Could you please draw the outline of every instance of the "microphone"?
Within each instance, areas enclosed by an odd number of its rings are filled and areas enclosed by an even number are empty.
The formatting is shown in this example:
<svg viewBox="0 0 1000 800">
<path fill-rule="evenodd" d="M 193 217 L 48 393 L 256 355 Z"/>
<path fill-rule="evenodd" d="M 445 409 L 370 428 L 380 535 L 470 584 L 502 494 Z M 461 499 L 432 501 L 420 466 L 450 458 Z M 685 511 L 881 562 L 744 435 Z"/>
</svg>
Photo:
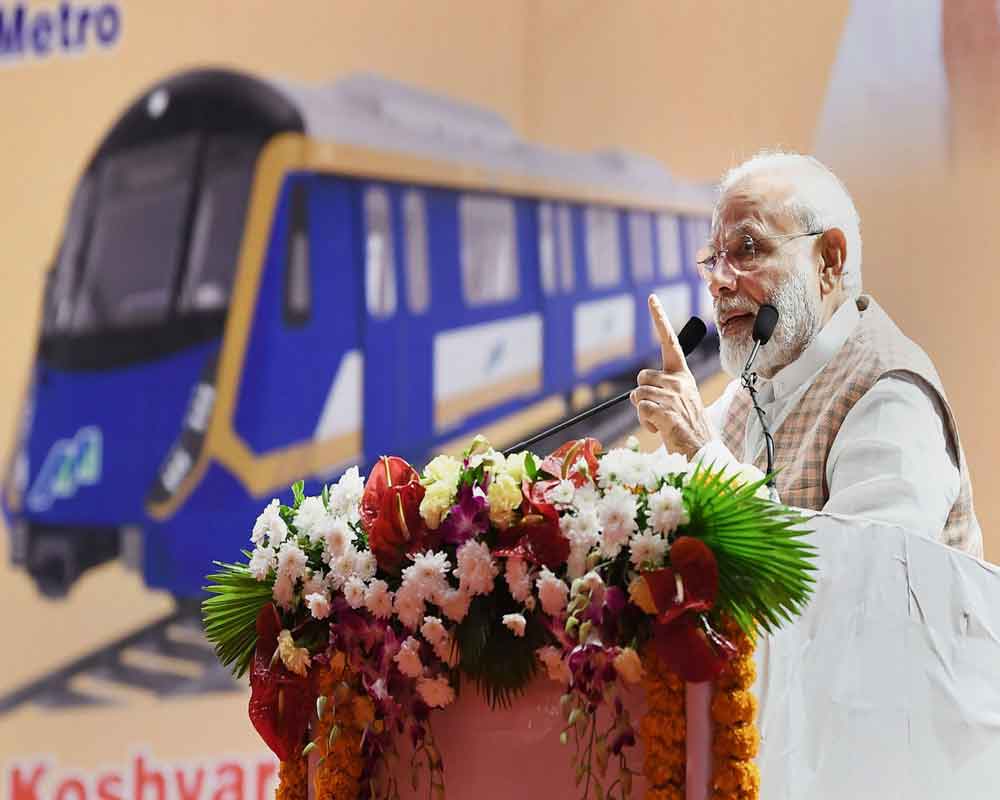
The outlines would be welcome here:
<svg viewBox="0 0 1000 800">
<path fill-rule="evenodd" d="M 502 451 L 505 457 L 511 454 L 525 449 L 539 441 L 561 431 L 570 426 L 580 422 L 609 407 L 629 398 L 632 389 L 603 402 L 596 406 L 535 435 Z M 692 316 L 678 334 L 678 341 L 685 357 L 692 353 L 705 337 L 707 330 L 705 323 L 696 316 Z"/>
<path fill-rule="evenodd" d="M 772 335 L 778 321 L 778 311 L 773 305 L 765 304 L 760 307 L 755 320 L 752 335 L 755 342 L 741 375 L 741 383 L 749 392 L 765 437 L 767 460 L 767 487 L 774 487 L 773 467 L 774 449 L 773 438 L 765 421 L 765 413 L 758 404 L 756 393 L 756 382 L 758 377 L 755 372 L 751 372 L 751 368 L 760 348 L 768 342 Z"/>
</svg>

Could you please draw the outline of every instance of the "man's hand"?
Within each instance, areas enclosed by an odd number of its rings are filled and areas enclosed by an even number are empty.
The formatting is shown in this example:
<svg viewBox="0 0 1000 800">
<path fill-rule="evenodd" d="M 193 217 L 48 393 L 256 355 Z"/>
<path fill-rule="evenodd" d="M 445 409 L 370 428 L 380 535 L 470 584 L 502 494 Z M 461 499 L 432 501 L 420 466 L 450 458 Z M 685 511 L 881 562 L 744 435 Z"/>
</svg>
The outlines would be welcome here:
<svg viewBox="0 0 1000 800">
<path fill-rule="evenodd" d="M 638 375 L 638 388 L 631 393 L 631 401 L 636 407 L 640 423 L 650 432 L 658 433 L 668 451 L 681 453 L 691 459 L 712 437 L 704 406 L 694 378 L 687 366 L 685 358 L 676 336 L 656 295 L 649 295 L 649 309 L 661 347 L 662 370 L 643 369 Z"/>
</svg>

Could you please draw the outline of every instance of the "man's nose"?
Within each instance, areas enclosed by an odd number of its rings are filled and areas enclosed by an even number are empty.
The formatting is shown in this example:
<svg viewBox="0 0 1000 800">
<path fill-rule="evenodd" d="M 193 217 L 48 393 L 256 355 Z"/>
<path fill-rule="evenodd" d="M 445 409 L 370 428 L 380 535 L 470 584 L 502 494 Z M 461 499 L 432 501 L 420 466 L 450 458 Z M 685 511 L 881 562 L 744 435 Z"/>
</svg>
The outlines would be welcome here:
<svg viewBox="0 0 1000 800">
<path fill-rule="evenodd" d="M 730 292 L 736 292 L 738 285 L 738 275 L 730 265 L 727 258 L 719 258 L 713 271 L 706 276 L 710 293 L 714 297 L 718 297 L 723 291 Z"/>
</svg>

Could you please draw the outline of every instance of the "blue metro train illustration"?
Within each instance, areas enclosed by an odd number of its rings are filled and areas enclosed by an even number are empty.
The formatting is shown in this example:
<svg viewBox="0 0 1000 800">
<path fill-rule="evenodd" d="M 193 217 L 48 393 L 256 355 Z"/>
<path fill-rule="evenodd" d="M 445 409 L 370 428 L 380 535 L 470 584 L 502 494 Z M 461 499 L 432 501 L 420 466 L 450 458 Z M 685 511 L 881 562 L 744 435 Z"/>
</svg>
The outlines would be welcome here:
<svg viewBox="0 0 1000 800">
<path fill-rule="evenodd" d="M 645 308 L 649 292 L 658 292 L 677 327 L 695 312 L 709 320 L 708 299 L 691 266 L 711 220 L 708 189 L 675 181 L 655 162 L 617 153 L 571 154 L 528 145 L 498 115 L 368 75 L 351 76 L 329 86 L 307 87 L 218 70 L 197 70 L 170 77 L 138 97 L 105 136 L 78 181 L 46 288 L 38 346 L 3 493 L 14 561 L 32 574 L 42 592 L 58 597 L 87 568 L 120 555 L 141 571 L 148 586 L 196 597 L 213 560 L 237 551 L 262 504 L 302 476 L 319 480 L 388 452 L 419 459 L 484 431 L 500 446 L 567 414 L 570 392 L 634 370 L 658 350 Z"/>
</svg>

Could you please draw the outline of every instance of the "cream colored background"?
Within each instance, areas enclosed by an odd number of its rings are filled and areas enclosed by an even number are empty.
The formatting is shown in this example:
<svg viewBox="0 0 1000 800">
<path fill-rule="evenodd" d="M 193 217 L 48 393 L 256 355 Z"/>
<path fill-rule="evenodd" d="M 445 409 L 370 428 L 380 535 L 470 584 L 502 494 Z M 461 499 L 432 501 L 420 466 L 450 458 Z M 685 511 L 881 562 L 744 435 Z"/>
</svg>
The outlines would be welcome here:
<svg viewBox="0 0 1000 800">
<path fill-rule="evenodd" d="M 0 91 L 5 111 L 0 143 L 0 235 L 4 256 L 0 285 L 0 445 L 5 454 L 35 339 L 42 273 L 53 255 L 73 184 L 92 149 L 124 106 L 152 82 L 187 66 L 224 65 L 311 82 L 330 80 L 352 70 L 369 70 L 490 107 L 504 114 L 525 137 L 566 148 L 620 147 L 653 154 L 679 176 L 707 181 L 762 146 L 809 150 L 848 0 L 747 2 L 707 0 L 603 2 L 579 0 L 508 0 L 504 2 L 265 2 L 261 0 L 123 1 L 123 33 L 115 50 L 0 66 Z M 989 558 L 1000 556 L 1000 498 L 992 489 L 998 461 L 993 405 L 1000 383 L 995 359 L 997 266 L 993 221 L 999 208 L 989 145 L 959 154 L 953 172 L 932 166 L 908 175 L 844 175 L 862 212 L 867 286 L 936 361 L 956 409 L 972 469 Z M 63 763 L 84 767 L 123 759 L 130 742 L 146 743 L 163 757 L 215 752 L 261 752 L 245 717 L 244 699 L 234 696 L 181 700 L 168 706 L 140 696 L 119 710 L 60 713 L 25 710 L 0 718 L 0 767 L 10 756 L 50 752 Z M 25 576 L 6 567 L 8 539 L 1 537 L 0 558 L 5 620 L 0 692 L 168 609 L 170 602 L 111 564 L 87 574 L 65 603 L 40 600 Z"/>
</svg>

